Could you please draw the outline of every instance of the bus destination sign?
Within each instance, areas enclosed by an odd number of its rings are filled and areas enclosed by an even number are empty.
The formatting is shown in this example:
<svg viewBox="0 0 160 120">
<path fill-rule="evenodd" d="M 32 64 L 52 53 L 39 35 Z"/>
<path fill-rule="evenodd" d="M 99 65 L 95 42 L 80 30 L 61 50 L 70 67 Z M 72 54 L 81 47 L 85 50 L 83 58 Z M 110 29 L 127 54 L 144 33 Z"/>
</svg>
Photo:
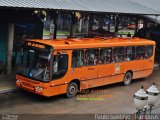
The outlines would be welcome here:
<svg viewBox="0 0 160 120">
<path fill-rule="evenodd" d="M 36 43 L 31 42 L 27 42 L 27 45 L 30 46 L 42 49 L 45 49 L 45 45 Z"/>
</svg>

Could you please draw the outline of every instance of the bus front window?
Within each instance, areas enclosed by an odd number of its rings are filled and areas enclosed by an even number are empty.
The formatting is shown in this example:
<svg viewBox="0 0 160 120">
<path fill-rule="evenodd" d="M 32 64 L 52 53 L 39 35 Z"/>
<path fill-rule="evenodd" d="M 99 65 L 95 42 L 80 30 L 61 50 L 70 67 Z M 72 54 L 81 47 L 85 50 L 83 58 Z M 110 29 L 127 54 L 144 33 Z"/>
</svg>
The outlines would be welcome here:
<svg viewBox="0 0 160 120">
<path fill-rule="evenodd" d="M 50 56 L 51 56 L 49 52 L 40 50 L 28 49 L 24 49 L 26 50 L 22 50 L 20 55 L 18 59 L 17 57 L 17 73 L 26 77 L 28 77 L 35 80 L 42 81 L 49 81 L 50 71 Z"/>
</svg>

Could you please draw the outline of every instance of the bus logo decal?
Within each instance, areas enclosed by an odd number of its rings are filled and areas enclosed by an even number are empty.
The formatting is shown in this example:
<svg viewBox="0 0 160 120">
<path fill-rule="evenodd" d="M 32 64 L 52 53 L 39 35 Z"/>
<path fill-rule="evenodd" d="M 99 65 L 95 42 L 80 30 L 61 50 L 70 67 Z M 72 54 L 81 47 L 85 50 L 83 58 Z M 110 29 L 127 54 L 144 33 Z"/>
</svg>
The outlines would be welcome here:
<svg viewBox="0 0 160 120">
<path fill-rule="evenodd" d="M 115 73 L 120 73 L 120 65 L 119 64 L 115 64 Z"/>
</svg>

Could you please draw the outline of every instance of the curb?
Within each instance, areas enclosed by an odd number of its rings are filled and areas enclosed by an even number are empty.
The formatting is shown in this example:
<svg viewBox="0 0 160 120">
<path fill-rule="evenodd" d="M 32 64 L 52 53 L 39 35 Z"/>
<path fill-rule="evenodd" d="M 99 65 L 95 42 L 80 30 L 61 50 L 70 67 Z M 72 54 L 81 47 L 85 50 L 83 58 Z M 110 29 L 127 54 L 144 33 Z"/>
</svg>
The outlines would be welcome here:
<svg viewBox="0 0 160 120">
<path fill-rule="evenodd" d="M 15 86 L 10 86 L 6 87 L 0 87 L 0 94 L 8 93 L 13 92 L 18 90 L 19 89 Z"/>
</svg>

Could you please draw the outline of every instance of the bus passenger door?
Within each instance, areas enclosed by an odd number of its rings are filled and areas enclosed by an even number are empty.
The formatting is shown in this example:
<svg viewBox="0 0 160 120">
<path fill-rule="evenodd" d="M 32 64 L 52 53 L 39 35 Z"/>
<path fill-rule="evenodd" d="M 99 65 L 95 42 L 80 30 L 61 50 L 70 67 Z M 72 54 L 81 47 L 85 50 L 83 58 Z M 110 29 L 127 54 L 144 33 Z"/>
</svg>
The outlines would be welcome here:
<svg viewBox="0 0 160 120">
<path fill-rule="evenodd" d="M 51 84 L 51 89 L 53 89 L 56 85 L 57 90 L 58 89 L 60 90 L 53 91 L 55 95 L 56 94 L 65 93 L 67 85 L 66 83 L 69 81 L 67 81 L 68 79 L 68 66 L 69 56 L 68 51 L 56 51 L 55 50 L 54 55 L 52 62 L 52 74 L 51 79 L 52 77 Z"/>
</svg>

